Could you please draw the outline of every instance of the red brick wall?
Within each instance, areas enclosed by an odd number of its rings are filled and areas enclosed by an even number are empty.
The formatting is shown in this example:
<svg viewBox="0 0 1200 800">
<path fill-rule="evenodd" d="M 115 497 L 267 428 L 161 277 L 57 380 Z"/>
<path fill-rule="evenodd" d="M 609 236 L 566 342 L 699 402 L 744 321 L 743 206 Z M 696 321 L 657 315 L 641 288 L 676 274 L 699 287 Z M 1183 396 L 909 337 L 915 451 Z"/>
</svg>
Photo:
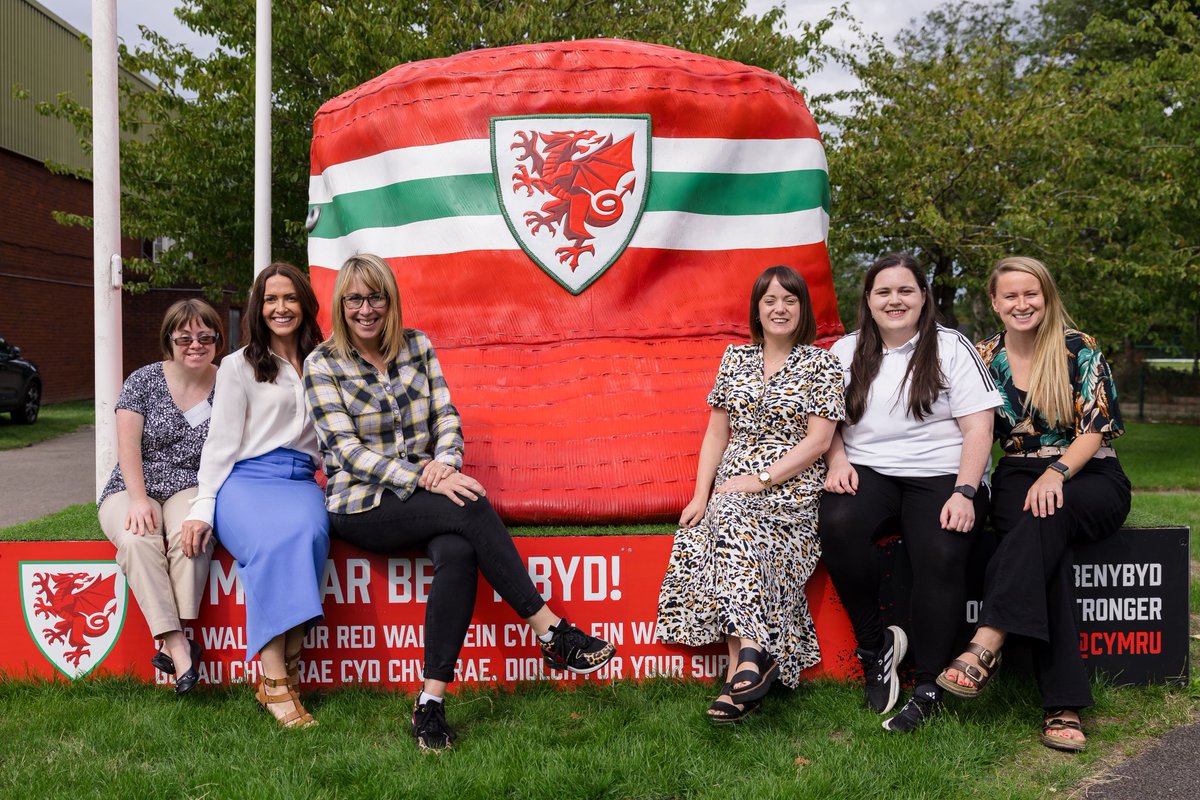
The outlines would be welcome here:
<svg viewBox="0 0 1200 800">
<path fill-rule="evenodd" d="M 94 394 L 93 359 L 93 296 L 92 232 L 88 229 L 58 225 L 50 214 L 56 210 L 90 216 L 92 209 L 92 186 L 89 182 L 51 173 L 40 163 L 0 149 L 0 334 L 38 365 L 44 382 L 44 402 L 89 398 Z M 122 298 L 124 374 L 161 357 L 156 336 L 164 310 L 178 298 L 203 295 L 195 289 L 164 289 Z M 138 241 L 123 240 L 123 258 L 135 257 L 142 251 Z M 217 307 L 223 319 L 228 320 L 228 301 Z"/>
</svg>

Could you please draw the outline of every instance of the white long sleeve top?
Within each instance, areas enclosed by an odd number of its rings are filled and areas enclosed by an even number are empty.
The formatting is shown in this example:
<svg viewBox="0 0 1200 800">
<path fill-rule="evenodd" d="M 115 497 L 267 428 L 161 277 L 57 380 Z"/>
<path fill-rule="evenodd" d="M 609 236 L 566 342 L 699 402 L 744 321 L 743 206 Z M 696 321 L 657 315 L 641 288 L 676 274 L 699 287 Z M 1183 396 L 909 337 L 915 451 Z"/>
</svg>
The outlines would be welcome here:
<svg viewBox="0 0 1200 800">
<path fill-rule="evenodd" d="M 256 381 L 252 367 L 245 357 L 244 348 L 226 356 L 218 369 L 209 435 L 203 449 L 198 476 L 198 495 L 192 502 L 188 519 L 202 520 L 212 526 L 214 520 L 216 495 L 237 462 L 262 455 L 278 448 L 289 448 L 309 455 L 320 465 L 318 440 L 305 403 L 302 378 L 287 360 L 272 354 L 280 364 L 275 383 Z"/>
</svg>

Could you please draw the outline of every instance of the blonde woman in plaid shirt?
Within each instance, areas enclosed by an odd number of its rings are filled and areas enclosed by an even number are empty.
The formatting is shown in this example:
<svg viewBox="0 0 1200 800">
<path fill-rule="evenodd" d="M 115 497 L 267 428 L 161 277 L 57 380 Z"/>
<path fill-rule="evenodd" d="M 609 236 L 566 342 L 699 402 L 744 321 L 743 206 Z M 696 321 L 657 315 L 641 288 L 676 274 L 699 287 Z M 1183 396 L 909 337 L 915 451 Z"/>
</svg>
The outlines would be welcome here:
<svg viewBox="0 0 1200 800">
<path fill-rule="evenodd" d="M 332 336 L 307 358 L 304 371 L 306 397 L 320 440 L 327 474 L 326 501 L 333 535 L 370 552 L 389 553 L 423 548 L 436 568 L 426 608 L 424 684 L 412 716 L 412 731 L 420 749 L 439 750 L 450 747 L 455 734 L 446 722 L 443 701 L 474 607 L 478 567 L 498 593 L 536 631 L 547 665 L 579 673 L 592 673 L 613 658 L 615 647 L 569 624 L 550 610 L 535 588 L 507 530 L 491 506 L 481 483 L 461 472 L 463 449 L 461 423 L 429 338 L 421 331 L 403 328 L 398 286 L 387 263 L 375 255 L 356 255 L 347 260 L 338 274 L 332 297 Z"/>
</svg>

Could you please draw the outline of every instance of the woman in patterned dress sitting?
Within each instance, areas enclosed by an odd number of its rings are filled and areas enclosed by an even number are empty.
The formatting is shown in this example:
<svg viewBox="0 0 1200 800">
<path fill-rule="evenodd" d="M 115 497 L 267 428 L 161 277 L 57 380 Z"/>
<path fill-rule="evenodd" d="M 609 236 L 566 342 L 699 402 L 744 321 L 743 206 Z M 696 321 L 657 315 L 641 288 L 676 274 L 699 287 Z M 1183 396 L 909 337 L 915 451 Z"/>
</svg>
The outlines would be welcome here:
<svg viewBox="0 0 1200 800">
<path fill-rule="evenodd" d="M 1130 509 L 1131 487 L 1110 443 L 1124 432 L 1110 370 L 1093 337 L 1074 329 L 1049 272 L 1041 262 L 1027 257 L 1009 257 L 997 262 L 987 284 L 993 307 L 1005 329 L 977 346 L 1003 396 L 1003 404 L 996 410 L 995 431 L 1005 454 L 993 475 L 992 522 L 1001 541 L 987 568 L 980 623 L 966 651 L 939 675 L 938 684 L 951 694 L 966 699 L 978 697 L 996 671 L 1006 637 L 1015 633 L 1033 639 L 1034 670 L 1045 709 L 1040 742 L 1052 749 L 1077 752 L 1087 747 L 1078 711 L 1093 704 L 1088 676 L 1080 654 L 1074 615 L 1074 582 L 1070 544 L 1103 540 L 1118 531 Z"/>
<path fill-rule="evenodd" d="M 182 540 L 181 527 L 196 492 L 202 447 L 208 434 L 217 368 L 212 363 L 219 350 L 223 330 L 216 310 L 200 299 L 179 300 L 166 311 L 159 335 L 164 360 L 140 368 L 127 377 L 116 405 L 118 461 L 97 505 L 102 530 L 117 548 L 116 560 L 133 591 L 154 638 L 161 641 L 160 649 L 150 661 L 162 672 L 176 676 L 175 692 L 185 694 L 196 684 L 201 646 L 183 635 L 183 620 L 196 620 L 212 553 L 210 546 L 188 551 Z"/>
<path fill-rule="evenodd" d="M 814 346 L 816 325 L 807 287 L 799 274 L 784 265 L 764 270 L 752 288 L 749 318 L 752 344 L 728 346 L 707 401 L 711 408 L 708 426 L 701 446 L 694 495 L 683 511 L 659 599 L 657 635 L 661 641 L 700 646 L 724 640 L 730 654 L 725 683 L 707 715 L 713 723 L 737 722 L 756 709 L 776 679 L 795 688 L 802 671 L 821 660 L 816 635 L 803 587 L 818 563 L 817 504 L 826 471 L 822 457 L 844 412 L 841 373 L 835 358 Z"/>
</svg>

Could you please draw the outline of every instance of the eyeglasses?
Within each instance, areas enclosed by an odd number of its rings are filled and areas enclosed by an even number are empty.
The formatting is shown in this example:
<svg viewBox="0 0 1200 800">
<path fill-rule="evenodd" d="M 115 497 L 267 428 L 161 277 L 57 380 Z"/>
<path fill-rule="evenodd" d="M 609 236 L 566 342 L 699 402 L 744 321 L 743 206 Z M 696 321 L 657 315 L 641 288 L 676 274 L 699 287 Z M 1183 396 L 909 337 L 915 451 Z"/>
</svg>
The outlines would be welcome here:
<svg viewBox="0 0 1200 800">
<path fill-rule="evenodd" d="M 216 333 L 210 334 L 201 334 L 195 337 L 188 335 L 183 335 L 171 337 L 171 341 L 177 346 L 186 348 L 190 346 L 194 341 L 206 346 L 215 344 L 219 340 L 220 336 Z"/>
<path fill-rule="evenodd" d="M 362 307 L 365 300 L 371 308 L 378 309 L 385 307 L 388 303 L 388 297 L 384 294 L 376 292 L 365 296 L 360 294 L 350 294 L 343 297 L 342 300 L 345 306 L 350 309 L 358 309 Z"/>
</svg>

